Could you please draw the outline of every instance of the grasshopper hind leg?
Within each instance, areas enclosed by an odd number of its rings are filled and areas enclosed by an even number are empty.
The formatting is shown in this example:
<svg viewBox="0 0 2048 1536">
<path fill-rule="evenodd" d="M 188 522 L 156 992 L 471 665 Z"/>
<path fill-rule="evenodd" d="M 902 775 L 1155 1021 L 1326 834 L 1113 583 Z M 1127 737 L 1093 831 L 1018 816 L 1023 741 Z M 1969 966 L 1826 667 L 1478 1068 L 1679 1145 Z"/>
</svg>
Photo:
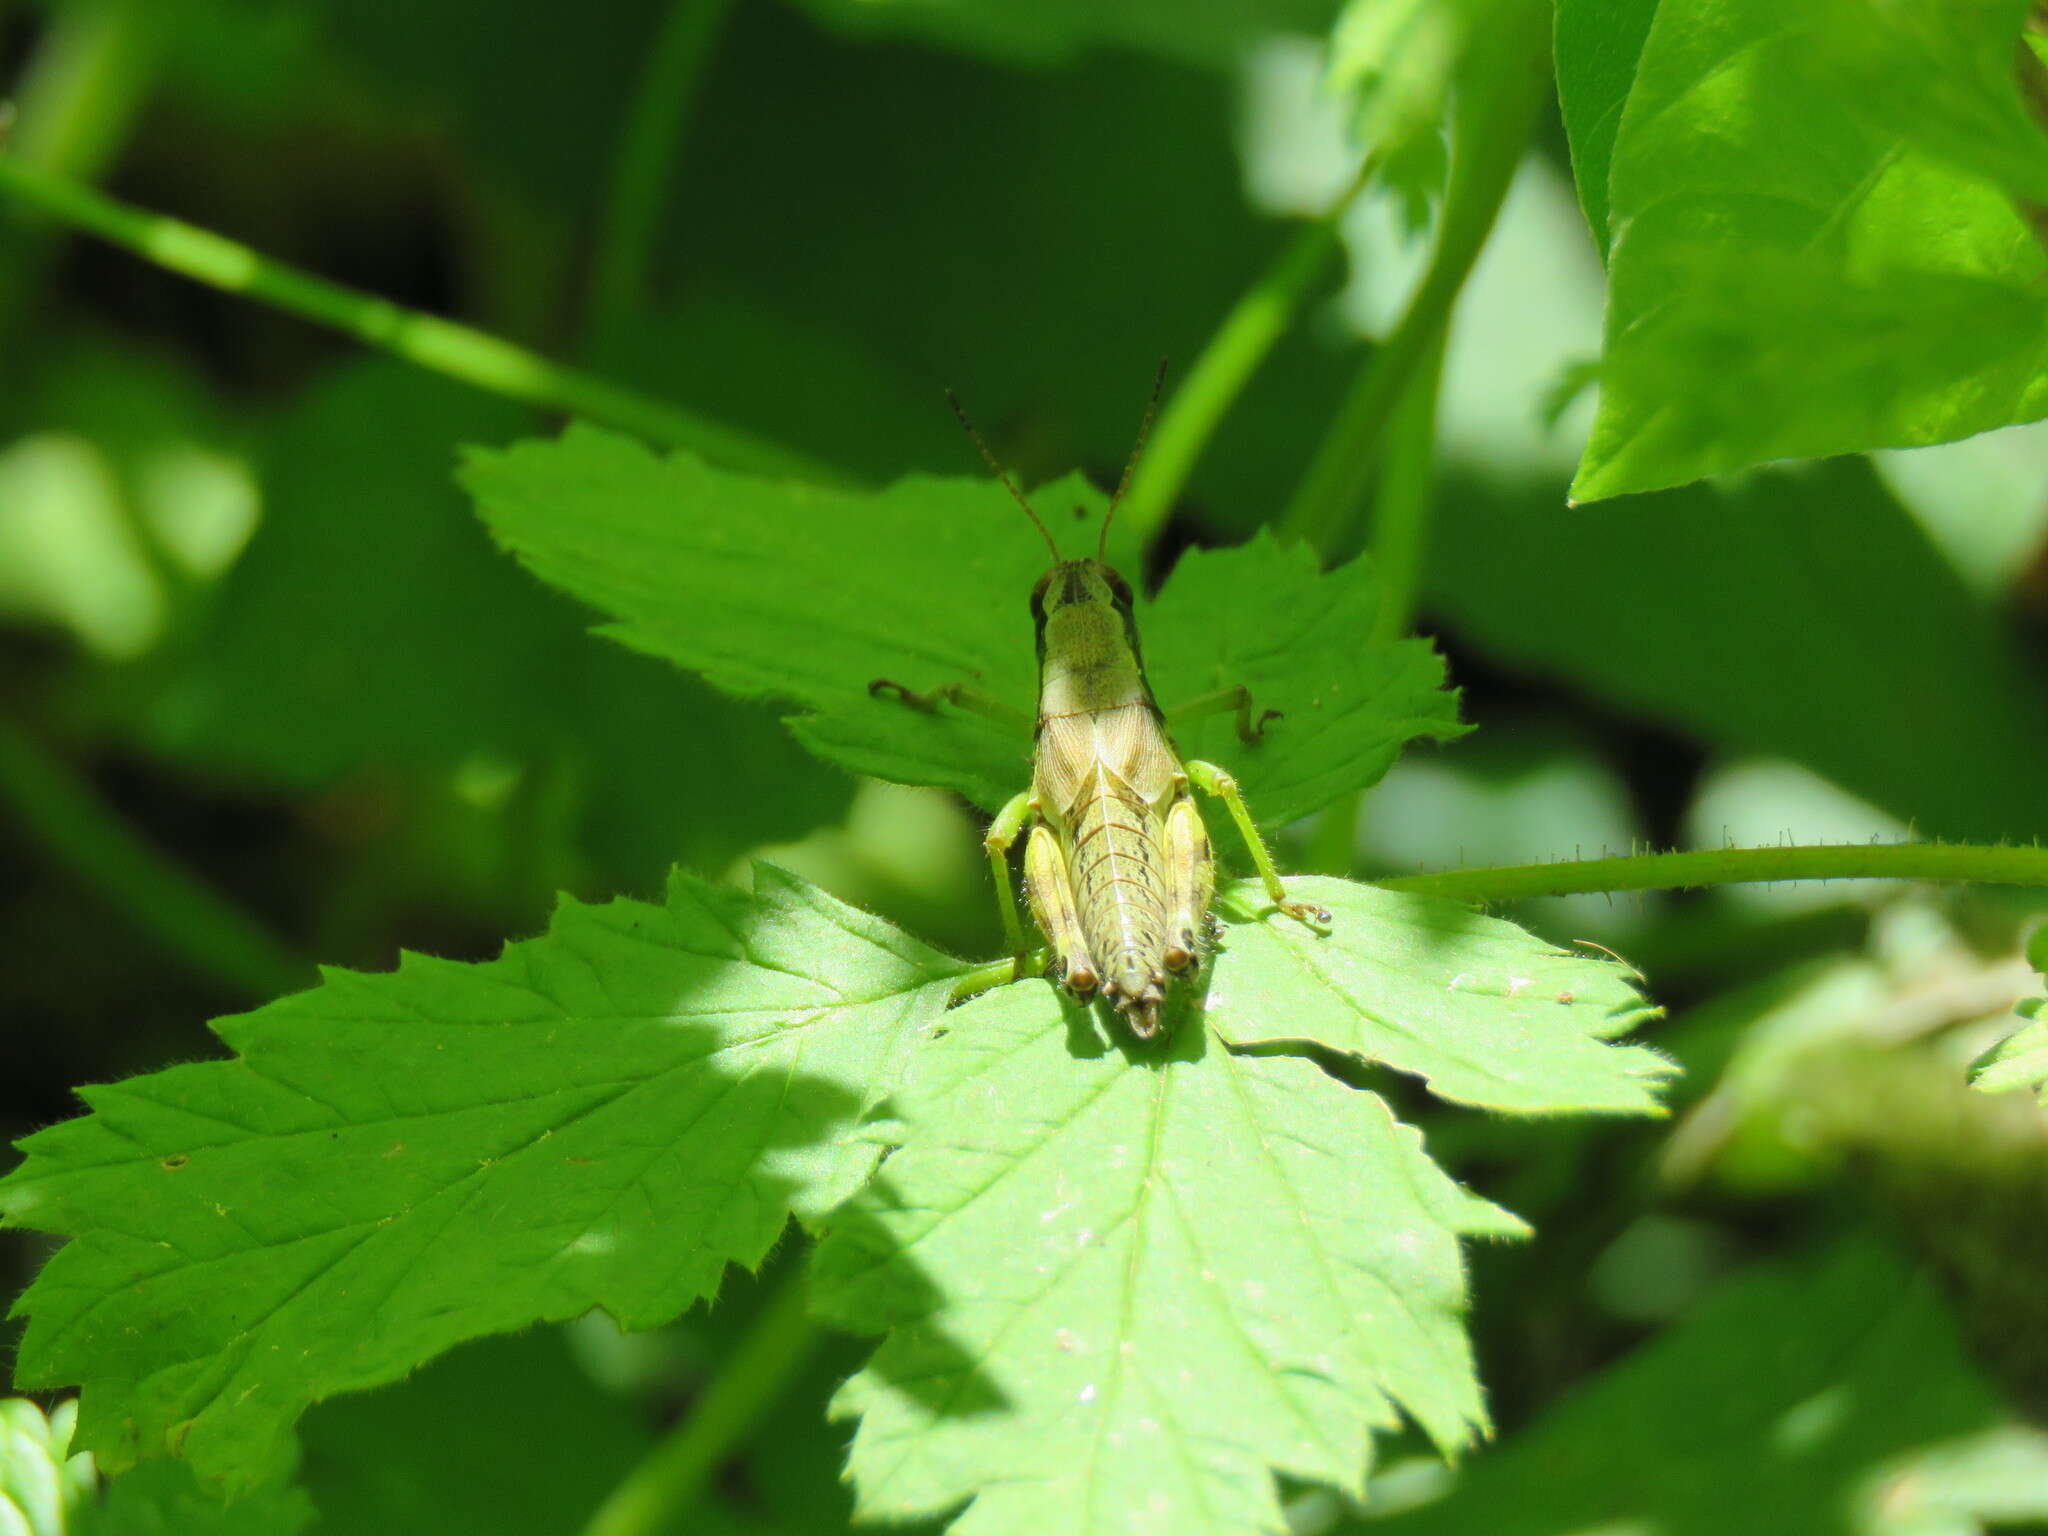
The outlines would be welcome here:
<svg viewBox="0 0 2048 1536">
<path fill-rule="evenodd" d="M 1026 895 L 1033 915 L 1051 947 L 1056 980 L 1084 1000 L 1101 986 L 1101 974 L 1090 954 L 1072 892 L 1066 860 L 1054 833 L 1042 822 L 1032 826 L 1025 848 Z"/>
<path fill-rule="evenodd" d="M 1165 823 L 1164 851 L 1168 891 L 1167 943 L 1162 962 L 1170 973 L 1183 974 L 1199 969 L 1208 927 L 1207 920 L 1214 889 L 1214 856 L 1198 810 L 1192 798 L 1182 792 L 1169 808 Z"/>
</svg>

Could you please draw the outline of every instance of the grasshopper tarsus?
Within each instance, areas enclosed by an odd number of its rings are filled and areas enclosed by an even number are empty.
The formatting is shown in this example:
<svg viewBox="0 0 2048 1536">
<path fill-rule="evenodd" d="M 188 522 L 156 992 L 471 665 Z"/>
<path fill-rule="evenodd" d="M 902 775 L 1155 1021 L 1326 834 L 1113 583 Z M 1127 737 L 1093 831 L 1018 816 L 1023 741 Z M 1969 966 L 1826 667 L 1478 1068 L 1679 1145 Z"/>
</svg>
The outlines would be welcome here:
<svg viewBox="0 0 2048 1536">
<path fill-rule="evenodd" d="M 1332 914 L 1325 908 L 1315 904 L 1288 899 L 1276 903 L 1278 909 L 1286 915 L 1311 926 L 1330 927 L 1333 923 Z"/>
<path fill-rule="evenodd" d="M 1244 715 L 1240 715 L 1238 733 L 1242 742 L 1247 745 L 1255 745 L 1263 740 L 1268 722 L 1284 718 L 1284 711 L 1269 708 L 1260 712 L 1256 719 L 1247 723 Z"/>
</svg>

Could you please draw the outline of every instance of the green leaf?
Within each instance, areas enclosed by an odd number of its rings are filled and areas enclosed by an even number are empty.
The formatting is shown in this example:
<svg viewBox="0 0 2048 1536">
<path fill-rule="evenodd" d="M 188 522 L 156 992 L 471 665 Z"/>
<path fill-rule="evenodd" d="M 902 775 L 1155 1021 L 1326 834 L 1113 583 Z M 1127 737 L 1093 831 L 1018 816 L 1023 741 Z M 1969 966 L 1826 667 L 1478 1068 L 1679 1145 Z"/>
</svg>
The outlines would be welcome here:
<svg viewBox="0 0 2048 1536">
<path fill-rule="evenodd" d="M 385 360 L 348 365 L 306 392 L 278 422 L 263 457 L 264 520 L 189 647 L 159 684 L 144 721 L 153 748 L 210 769 L 304 790 L 365 770 L 442 782 L 479 755 L 521 767 L 570 768 L 583 792 L 584 832 L 608 877 L 652 890 L 673 861 L 716 870 L 754 846 L 807 833 L 844 804 L 844 787 L 796 748 L 777 719 L 726 700 L 692 680 L 588 639 L 574 606 L 524 578 L 497 554 L 447 477 L 461 441 L 508 440 L 532 424 L 528 413 L 465 386 Z M 736 779 L 764 792 L 738 799 L 726 792 Z"/>
<path fill-rule="evenodd" d="M 1645 41 L 1660 0 L 1556 0 L 1554 59 L 1561 110 L 1569 141 L 1574 176 L 1585 217 L 1604 256 L 1609 244 L 1609 176 L 1616 138 Z"/>
<path fill-rule="evenodd" d="M 467 1344 L 389 1388 L 325 1402 L 306 1415 L 301 1432 L 306 1447 L 301 1480 L 320 1511 L 320 1536 L 383 1536 L 412 1531 L 440 1536 L 562 1536 L 580 1525 L 653 1444 L 653 1426 L 632 1401 L 601 1389 L 572 1356 L 564 1329 L 538 1329 Z"/>
<path fill-rule="evenodd" d="M 1266 933 L 1293 919 L 1230 925 L 1208 974 L 1209 1028 L 1190 1012 L 1159 1049 L 1104 1045 L 1093 1016 L 1040 981 L 1000 989 L 955 1011 L 912 1066 L 885 1128 L 897 1148 L 870 1189 L 830 1222 L 814 1269 L 817 1304 L 847 1326 L 890 1334 L 836 1406 L 861 1416 L 850 1463 L 863 1514 L 880 1519 L 935 1513 L 975 1498 L 957 1532 L 1153 1530 L 1230 1536 L 1284 1531 L 1272 1472 L 1358 1489 L 1372 1435 L 1412 1417 L 1449 1454 L 1486 1424 L 1460 1317 L 1466 1303 L 1458 1237 L 1519 1235 L 1521 1223 L 1452 1183 L 1377 1095 L 1346 1086 L 1298 1055 L 1233 1050 L 1234 1034 L 1279 1035 L 1264 1007 L 1287 1006 L 1286 1033 L 1433 1072 L 1531 1108 L 1647 1107 L 1648 1054 L 1586 1044 L 1636 1014 L 1613 965 L 1559 954 L 1502 925 L 1319 880 L 1300 883 L 1336 917 L 1330 937 L 1310 940 L 1333 979 L 1319 991 L 1301 976 L 1274 978 L 1295 942 Z M 1527 970 L 1573 999 L 1507 997 L 1484 982 Z M 1606 1092 L 1592 1091 L 1581 1050 L 1609 1056 Z M 1490 1068 L 1466 1068 L 1456 1058 L 1480 1047 L 1501 1054 Z M 1364 1006 L 1402 1014 L 1375 1032 L 1360 1021 Z M 1375 990 L 1358 980 L 1369 965 L 1403 973 Z M 1411 1044 L 1428 1029 L 1451 1037 L 1436 1056 Z M 1226 897 L 1226 912 L 1256 901 L 1249 884 Z"/>
<path fill-rule="evenodd" d="M 1917 145 L 2032 202 L 2048 201 L 2048 140 L 2023 103 L 2020 84 L 2022 32 L 2030 12 L 2030 0 L 1814 0 L 1810 14 L 1826 31 L 1828 46 L 1821 60 L 1837 96 L 1881 132 L 1903 132 Z"/>
<path fill-rule="evenodd" d="M 2032 1021 L 1996 1046 L 1973 1077 L 1973 1085 L 1989 1093 L 2029 1089 L 2037 1091 L 2044 1103 L 2048 1105 L 2048 1019 L 2039 1018 L 2038 1001 Z"/>
<path fill-rule="evenodd" d="M 1343 1526 L 1346 1536 L 1426 1536 L 1483 1530 L 1521 1536 L 1590 1531 L 1755 1532 L 1787 1536 L 1853 1530 L 1887 1534 L 1972 1531 L 1975 1526 L 1923 1522 L 1942 1499 L 1918 1474 L 1994 1428 L 2000 1417 L 1993 1394 L 1960 1347 L 1954 1324 L 1932 1287 L 1872 1243 L 1852 1240 L 1809 1262 L 1760 1266 L 1707 1297 L 1685 1321 L 1592 1380 L 1516 1438 L 1471 1464 L 1449 1496 L 1414 1512 Z"/>
<path fill-rule="evenodd" d="M 1972 1078 L 1975 1087 L 1988 1092 L 2002 1092 L 2033 1088 L 2048 1106 L 2048 1015 L 2048 998 L 2023 999 L 2016 1010 L 2030 1022 L 1992 1048 Z M 2048 924 L 2043 924 L 2032 933 L 2026 951 L 2029 964 L 2048 979 Z"/>
<path fill-rule="evenodd" d="M 789 699 L 816 712 L 797 722 L 798 736 L 818 754 L 859 773 L 953 789 L 993 811 L 1027 782 L 1036 669 L 1027 599 L 1047 557 L 998 484 L 916 477 L 872 495 L 725 474 L 681 453 L 660 458 L 629 438 L 579 425 L 557 440 L 471 453 L 462 475 L 494 533 L 538 574 L 615 617 L 604 633 L 695 670 L 729 693 Z M 1377 780 L 1407 738 L 1456 735 L 1455 697 L 1442 689 L 1442 663 L 1421 641 L 1373 642 L 1377 592 L 1362 564 L 1319 576 L 1310 555 L 1263 538 L 1237 551 L 1192 553 L 1138 618 L 1155 692 L 1164 708 L 1240 682 L 1284 716 L 1256 747 L 1239 744 L 1228 715 L 1194 719 L 1175 731 L 1185 750 L 1229 767 L 1261 818 L 1285 822 Z M 950 705 L 929 713 L 868 693 L 871 680 L 888 677 L 918 691 L 965 682 L 1015 713 L 1010 720 Z M 1069 507 L 1099 518 L 1102 496 L 1076 476 L 1035 493 L 1057 528 Z M 1135 553 L 1112 533 L 1111 559 L 1131 569 Z M 1093 532 L 1085 528 L 1069 553 L 1084 552 Z"/>
<path fill-rule="evenodd" d="M 1896 35 L 1855 23 L 1861 0 L 1790 12 L 1768 0 L 1663 0 L 1645 42 L 1612 151 L 1609 300 L 1600 411 L 1572 492 L 1582 501 L 1670 485 L 1762 460 L 1942 441 L 2048 414 L 2048 318 L 2038 300 L 2044 253 L 2001 187 L 1954 166 L 1955 104 L 1981 81 L 1923 82 L 1917 74 L 1975 58 L 2004 23 L 1990 6 L 1975 5 L 1939 61 L 1918 60 L 1911 26 Z M 2009 54 L 2018 36 L 2016 24 L 2001 34 Z"/>
<path fill-rule="evenodd" d="M 1470 485 L 1441 500 L 1438 551 L 1427 578 L 1430 605 L 1491 659 L 1578 688 L 1726 750 L 1791 758 L 1934 837 L 1986 841 L 2048 834 L 2040 764 L 2048 760 L 2048 719 L 2012 704 L 2038 688 L 2003 623 L 1972 594 L 1863 460 L 1845 460 L 1800 470 L 1759 472 L 1734 485 L 1689 488 L 1646 502 L 1567 509 L 1549 495 L 1512 497 Z"/>
<path fill-rule="evenodd" d="M 156 1462 L 134 1468 L 111 1480 L 100 1502 L 83 1507 L 75 1524 L 75 1536 L 293 1536 L 313 1523 L 316 1512 L 306 1493 L 296 1488 L 264 1487 L 227 1503 L 201 1485 L 190 1466 L 171 1462 Z"/>
<path fill-rule="evenodd" d="M 0 1184 L 0 1209 L 10 1223 L 73 1235 L 18 1306 L 30 1316 L 19 1372 L 27 1384 L 85 1383 L 81 1440 L 112 1466 L 175 1451 L 206 1475 L 248 1488 L 289 1465 L 291 1423 L 314 1400 L 391 1381 L 460 1340 L 603 1307 L 628 1328 L 654 1326 L 710 1292 L 727 1262 L 756 1265 L 794 1212 L 808 1221 L 849 1195 L 878 1155 L 847 1133 L 892 1084 L 902 1050 L 943 1007 L 959 964 L 763 865 L 754 896 L 676 876 L 665 906 L 563 904 L 549 932 L 479 966 L 411 956 L 390 976 L 329 971 L 322 986 L 216 1026 L 239 1056 L 84 1091 L 96 1113 L 27 1138 L 25 1163 Z"/>
<path fill-rule="evenodd" d="M 1481 915 L 1454 901 L 1394 893 L 1337 879 L 1294 877 L 1288 893 L 1328 908 L 1335 924 L 1326 937 L 1278 914 L 1252 921 L 1268 904 L 1261 888 L 1247 882 L 1224 896 L 1225 954 L 1206 992 L 1208 1023 L 1232 1046 L 1304 1039 L 1421 1077 L 1435 1095 L 1454 1102 L 1518 1113 L 1658 1113 L 1656 1089 L 1677 1069 L 1651 1049 L 1606 1043 L 1659 1015 L 1639 997 L 1622 966 L 1551 948 L 1511 923 Z"/>
</svg>

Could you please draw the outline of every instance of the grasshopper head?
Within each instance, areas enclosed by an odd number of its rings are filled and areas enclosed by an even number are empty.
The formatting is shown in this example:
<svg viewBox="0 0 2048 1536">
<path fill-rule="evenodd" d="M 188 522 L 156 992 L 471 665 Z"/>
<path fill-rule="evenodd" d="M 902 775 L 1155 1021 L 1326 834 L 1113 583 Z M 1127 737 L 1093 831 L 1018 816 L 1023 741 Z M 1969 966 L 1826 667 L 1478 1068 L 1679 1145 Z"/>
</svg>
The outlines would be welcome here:
<svg viewBox="0 0 2048 1536">
<path fill-rule="evenodd" d="M 1034 618 L 1043 626 L 1060 610 L 1092 605 L 1115 609 L 1127 614 L 1131 611 L 1132 592 L 1128 583 L 1116 570 L 1094 558 L 1057 561 L 1040 579 L 1033 591 L 1031 601 Z"/>
<path fill-rule="evenodd" d="M 1130 585 L 1118 572 L 1095 558 L 1057 561 L 1034 587 L 1031 601 L 1042 668 L 1049 657 L 1077 667 L 1097 667 L 1126 656 L 1135 668 L 1138 648 Z"/>
</svg>

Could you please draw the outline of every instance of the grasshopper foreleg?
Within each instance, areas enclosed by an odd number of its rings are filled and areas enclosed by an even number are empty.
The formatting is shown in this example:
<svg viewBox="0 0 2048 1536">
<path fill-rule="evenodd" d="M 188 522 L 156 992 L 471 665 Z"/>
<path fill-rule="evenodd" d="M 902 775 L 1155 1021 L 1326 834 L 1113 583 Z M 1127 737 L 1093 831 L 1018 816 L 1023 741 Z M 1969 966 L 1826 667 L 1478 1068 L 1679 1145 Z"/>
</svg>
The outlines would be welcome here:
<svg viewBox="0 0 2048 1536">
<path fill-rule="evenodd" d="M 1253 697 L 1248 687 L 1241 685 L 1217 690 L 1186 702 L 1168 713 L 1166 717 L 1170 720 L 1234 710 L 1236 732 L 1242 742 L 1249 745 L 1262 740 L 1267 721 L 1282 718 L 1282 711 L 1267 708 L 1253 715 Z"/>
<path fill-rule="evenodd" d="M 951 704 L 1009 725 L 1028 729 L 1033 722 L 1024 712 L 970 684 L 953 681 L 922 693 L 890 678 L 875 678 L 868 683 L 868 693 L 875 697 L 892 697 L 921 713 L 935 713 L 941 704 Z"/>
<path fill-rule="evenodd" d="M 1248 811 L 1234 778 L 1218 766 L 1198 760 L 1188 760 L 1183 766 L 1191 783 L 1224 803 L 1244 840 L 1270 899 L 1282 911 L 1298 920 L 1326 925 L 1332 921 L 1329 912 L 1321 907 L 1288 898 L 1272 858 Z"/>
<path fill-rule="evenodd" d="M 1027 841 L 1025 856 L 1027 894 L 1034 916 L 1049 943 L 1060 982 L 1083 999 L 1095 991 L 1101 976 L 1090 954 L 1074 897 L 1067 863 L 1057 837 L 1042 821 L 1033 826 Z"/>
</svg>

